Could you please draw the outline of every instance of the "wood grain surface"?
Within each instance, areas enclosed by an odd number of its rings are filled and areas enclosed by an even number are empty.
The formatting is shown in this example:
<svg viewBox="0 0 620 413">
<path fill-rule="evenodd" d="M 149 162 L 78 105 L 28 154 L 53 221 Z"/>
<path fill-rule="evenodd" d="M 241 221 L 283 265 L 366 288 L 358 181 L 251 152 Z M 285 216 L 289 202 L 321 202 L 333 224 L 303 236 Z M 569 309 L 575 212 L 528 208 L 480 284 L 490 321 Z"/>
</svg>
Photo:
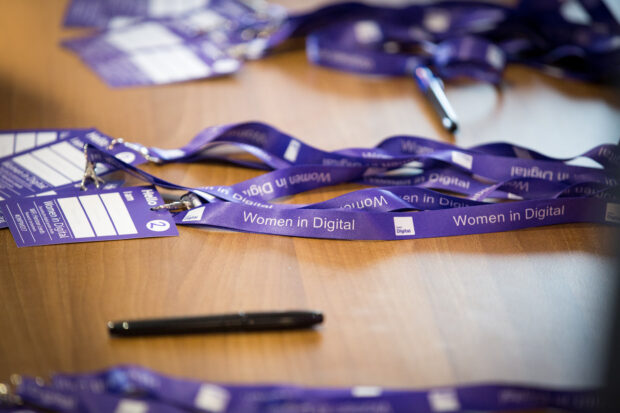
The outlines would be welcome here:
<svg viewBox="0 0 620 413">
<path fill-rule="evenodd" d="M 0 232 L 0 382 L 13 373 L 46 375 L 53 371 L 84 371 L 124 363 L 137 363 L 166 373 L 223 382 L 290 382 L 311 385 L 344 385 L 425 386 L 494 380 L 560 385 L 591 385 L 599 382 L 614 267 L 610 227 L 580 224 L 471 236 L 390 242 L 331 241 L 251 234 L 181 227 L 180 237 L 17 248 L 8 230 Z M 60 28 L 66 2 L 46 0 L 0 0 L 0 129 L 93 126 L 110 135 L 165 148 L 179 147 L 206 126 L 249 120 L 264 121 L 327 151 L 352 146 L 372 146 L 391 134 L 413 134 L 465 145 L 504 140 L 518 143 L 555 156 L 573 156 L 599 143 L 617 141 L 620 124 L 620 106 L 612 91 L 603 87 L 556 79 L 522 67 L 509 67 L 501 93 L 485 84 L 451 85 L 447 91 L 461 119 L 462 132 L 454 139 L 441 130 L 414 83 L 410 79 L 363 77 L 309 65 L 302 49 L 247 63 L 235 76 L 163 86 L 111 90 L 74 56 L 60 47 L 59 40 L 82 32 Z M 316 331 L 136 339 L 109 339 L 105 321 L 117 319 L 298 308 L 323 310 L 327 321 Z M 164 178 L 185 185 L 230 185 L 262 173 L 229 165 L 195 164 L 146 168 Z M 341 186 L 295 196 L 292 201 L 301 203 L 324 200 L 354 188 Z M 301 9 L 306 2 L 281 2 Z"/>
</svg>

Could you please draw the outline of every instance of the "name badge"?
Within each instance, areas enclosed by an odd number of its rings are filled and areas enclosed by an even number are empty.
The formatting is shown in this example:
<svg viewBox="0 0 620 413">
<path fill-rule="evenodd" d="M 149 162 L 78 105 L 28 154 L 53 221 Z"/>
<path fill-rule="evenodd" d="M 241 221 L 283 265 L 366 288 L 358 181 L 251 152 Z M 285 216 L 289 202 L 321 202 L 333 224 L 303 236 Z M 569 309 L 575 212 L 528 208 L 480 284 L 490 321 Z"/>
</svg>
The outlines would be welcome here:
<svg viewBox="0 0 620 413">
<path fill-rule="evenodd" d="M 78 193 L 24 198 L 13 198 L 0 203 L 0 207 L 18 247 L 125 239 L 171 236 L 177 236 L 178 232 L 170 213 L 164 210 L 154 211 L 150 209 L 163 203 L 162 198 L 153 186 L 128 187 L 96 192 L 82 191 Z"/>
</svg>

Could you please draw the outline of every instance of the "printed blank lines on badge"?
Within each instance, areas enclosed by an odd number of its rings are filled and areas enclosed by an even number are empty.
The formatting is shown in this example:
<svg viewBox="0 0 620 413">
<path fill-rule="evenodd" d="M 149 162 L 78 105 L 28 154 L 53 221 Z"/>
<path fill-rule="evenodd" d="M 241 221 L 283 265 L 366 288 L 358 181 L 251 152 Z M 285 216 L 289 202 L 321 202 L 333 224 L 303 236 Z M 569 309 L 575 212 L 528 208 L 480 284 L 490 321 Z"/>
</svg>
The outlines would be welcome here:
<svg viewBox="0 0 620 413">
<path fill-rule="evenodd" d="M 2 157 L 13 154 L 14 143 L 15 139 L 15 135 L 12 133 L 0 133 L 0 157 Z"/>
<path fill-rule="evenodd" d="M 57 201 L 64 215 L 75 238 L 87 238 L 95 236 L 91 227 L 88 219 L 77 197 L 72 197 L 68 198 L 59 198 Z"/>
<path fill-rule="evenodd" d="M 187 80 L 192 79 L 209 76 L 212 70 L 190 50 L 182 46 L 162 50 L 148 51 L 143 51 L 130 57 L 131 61 L 155 83 L 163 83 Z"/>
<path fill-rule="evenodd" d="M 103 203 L 98 195 L 87 195 L 85 196 L 80 196 L 79 200 L 90 221 L 97 236 L 113 236 L 117 234 Z"/>
<path fill-rule="evenodd" d="M 186 0 L 182 1 L 176 0 L 151 0 L 148 5 L 148 14 L 152 17 L 160 17 L 175 16 L 200 7 L 204 7 L 209 2 L 206 0 Z"/>
<path fill-rule="evenodd" d="M 57 139 L 57 132 L 53 131 L 43 131 L 41 132 L 37 132 L 36 135 L 36 146 L 40 146 L 54 141 Z"/>
<path fill-rule="evenodd" d="M 212 11 L 204 9 L 205 10 L 195 11 L 189 15 L 184 19 L 187 23 L 205 32 L 211 31 L 217 29 L 217 27 L 225 23 L 227 21 L 222 16 Z M 215 47 L 209 43 L 206 43 L 213 47 Z"/>
<path fill-rule="evenodd" d="M 122 199 L 118 193 L 99 194 L 87 195 L 76 197 L 62 198 L 58 199 L 58 203 L 63 212 L 71 230 L 75 238 L 85 238 L 136 234 L 137 230 Z"/>
<path fill-rule="evenodd" d="M 53 186 L 59 186 L 71 183 L 71 181 L 64 176 L 60 174 L 53 169 L 30 154 L 26 154 L 13 158 L 13 161 L 23 168 L 47 182 Z"/>
<path fill-rule="evenodd" d="M 113 222 L 117 232 L 120 235 L 125 235 L 136 234 L 137 232 L 136 228 L 126 207 L 119 193 L 108 193 L 106 194 L 100 194 L 101 198 L 107 210 L 109 215 Z"/>
<path fill-rule="evenodd" d="M 120 50 L 127 52 L 131 52 L 141 49 L 167 46 L 180 43 L 184 40 L 161 25 L 153 22 L 149 22 L 133 26 L 129 28 L 111 32 L 110 34 L 106 35 L 106 41 Z"/>
<path fill-rule="evenodd" d="M 15 150 L 14 148 L 15 153 L 24 151 L 35 147 L 36 138 L 36 134 L 33 132 L 22 132 L 16 134 L 15 143 Z"/>
<path fill-rule="evenodd" d="M 53 141 L 57 140 L 57 133 L 54 131 L 44 131 L 42 132 L 26 132 L 14 134 L 15 133 L 0 133 L 0 158 L 29 149 L 36 146 L 40 146 Z"/>
<path fill-rule="evenodd" d="M 69 143 L 67 142 L 63 142 L 48 147 L 54 152 L 68 161 L 83 172 L 85 165 L 85 158 L 83 152 L 79 150 Z"/>
<path fill-rule="evenodd" d="M 35 157 L 46 164 L 51 166 L 60 173 L 71 181 L 78 181 L 82 179 L 84 171 L 57 154 L 49 148 L 43 148 L 30 153 Z"/>
</svg>

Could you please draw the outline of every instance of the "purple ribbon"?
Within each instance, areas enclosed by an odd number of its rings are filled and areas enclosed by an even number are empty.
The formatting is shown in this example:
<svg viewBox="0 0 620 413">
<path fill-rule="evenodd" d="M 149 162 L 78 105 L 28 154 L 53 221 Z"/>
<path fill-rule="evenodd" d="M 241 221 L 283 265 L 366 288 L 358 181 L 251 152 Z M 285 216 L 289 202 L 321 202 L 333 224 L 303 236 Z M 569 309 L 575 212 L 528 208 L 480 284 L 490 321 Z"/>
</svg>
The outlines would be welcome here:
<svg viewBox="0 0 620 413">
<path fill-rule="evenodd" d="M 410 75 L 416 66 L 431 66 L 441 78 L 448 79 L 466 77 L 497 84 L 507 63 L 520 63 L 544 69 L 552 69 L 555 74 L 591 81 L 610 82 L 617 78 L 620 59 L 620 48 L 617 41 L 620 30 L 618 23 L 602 1 L 579 1 L 590 20 L 589 24 L 573 21 L 563 11 L 563 3 L 555 0 L 522 0 L 516 8 L 462 1 L 448 1 L 420 6 L 416 5 L 399 8 L 377 7 L 359 3 L 346 3 L 327 6 L 311 12 L 290 17 L 281 30 L 287 34 L 279 38 L 306 36 L 308 59 L 317 64 L 351 72 L 386 75 Z"/>
<path fill-rule="evenodd" d="M 85 413 L 139 411 L 145 413 L 195 411 L 219 413 L 330 412 L 352 411 L 366 413 L 376 412 L 411 413 L 461 412 L 470 411 L 499 411 L 552 408 L 584 412 L 603 407 L 599 393 L 593 390 L 559 389 L 502 384 L 486 384 L 459 386 L 449 386 L 427 389 L 385 389 L 377 387 L 330 388 L 310 388 L 286 385 L 231 385 L 196 381 L 167 376 L 138 366 L 118 366 L 99 372 L 80 374 L 56 374 L 49 385 L 38 384 L 35 380 L 25 377 L 16 391 L 23 401 L 35 407 L 65 413 L 81 412 Z"/>
<path fill-rule="evenodd" d="M 162 7 L 162 1 L 144 0 L 129 3 L 113 0 L 73 0 L 68 9 L 65 25 L 115 26 L 119 16 L 130 20 L 96 35 L 65 41 L 63 45 L 74 51 L 112 86 L 168 83 L 231 73 L 239 69 L 242 60 L 258 58 L 290 39 L 305 37 L 308 59 L 314 63 L 340 70 L 375 75 L 410 75 L 417 66 L 429 66 L 444 80 L 465 77 L 498 84 L 501 80 L 503 71 L 508 63 L 526 64 L 556 75 L 597 82 L 611 82 L 618 77 L 620 64 L 619 24 L 601 0 L 579 0 L 589 22 L 577 21 L 565 12 L 564 3 L 556 0 L 523 0 L 514 8 L 467 1 L 451 1 L 402 7 L 381 7 L 352 2 L 329 5 L 307 13 L 288 16 L 282 8 L 268 4 L 251 8 L 249 2 L 216 0 L 209 2 L 188 2 L 184 8 Z M 158 67 L 152 54 L 174 60 L 185 59 L 192 69 Z M 126 33 L 138 31 L 144 36 L 162 35 L 162 42 L 142 44 Z M 205 21 L 194 16 L 211 16 Z"/>
<path fill-rule="evenodd" d="M 174 220 L 180 225 L 199 225 L 270 234 L 335 239 L 390 240 L 476 234 L 574 222 L 620 224 L 620 208 L 616 177 L 619 148 L 615 145 L 602 145 L 582 155 L 601 162 L 601 169 L 568 165 L 566 160 L 556 159 L 522 148 L 500 143 L 466 149 L 417 137 L 400 136 L 386 139 L 375 148 L 352 148 L 327 153 L 262 123 L 247 123 L 206 129 L 187 145 L 177 150 L 148 149 L 149 156 L 161 162 L 193 162 L 205 159 L 236 160 L 228 155 L 212 151 L 223 145 L 253 154 L 275 170 L 235 185 L 189 188 L 160 179 L 95 148 L 88 148 L 89 159 L 126 171 L 153 184 L 167 188 L 192 192 L 202 198 L 204 204 L 176 215 Z M 279 204 L 271 201 L 310 190 L 348 182 L 357 182 L 377 187 L 357 191 L 320 203 L 308 205 Z M 461 193 L 459 197 L 440 192 Z"/>
</svg>

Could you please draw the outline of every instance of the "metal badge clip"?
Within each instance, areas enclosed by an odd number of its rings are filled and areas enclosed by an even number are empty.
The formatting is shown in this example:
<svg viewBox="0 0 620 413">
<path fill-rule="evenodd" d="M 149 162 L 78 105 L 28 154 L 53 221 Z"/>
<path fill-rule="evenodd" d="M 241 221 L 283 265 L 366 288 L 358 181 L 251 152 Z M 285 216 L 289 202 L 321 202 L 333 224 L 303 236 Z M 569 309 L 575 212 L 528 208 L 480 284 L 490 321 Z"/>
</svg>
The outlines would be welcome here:
<svg viewBox="0 0 620 413">
<path fill-rule="evenodd" d="M 188 210 L 202 205 L 202 201 L 194 194 L 190 192 L 182 196 L 179 201 L 175 201 L 161 205 L 150 208 L 155 211 L 160 210 L 167 210 L 173 212 Z"/>
<path fill-rule="evenodd" d="M 89 179 L 93 181 L 97 189 L 99 189 L 100 185 L 106 183 L 103 179 L 97 176 L 95 169 L 95 163 L 89 160 L 88 155 L 87 149 L 87 145 L 84 145 L 84 149 L 83 149 L 85 157 L 86 162 L 85 169 L 80 186 L 81 190 L 86 190 L 86 183 Z"/>
</svg>

